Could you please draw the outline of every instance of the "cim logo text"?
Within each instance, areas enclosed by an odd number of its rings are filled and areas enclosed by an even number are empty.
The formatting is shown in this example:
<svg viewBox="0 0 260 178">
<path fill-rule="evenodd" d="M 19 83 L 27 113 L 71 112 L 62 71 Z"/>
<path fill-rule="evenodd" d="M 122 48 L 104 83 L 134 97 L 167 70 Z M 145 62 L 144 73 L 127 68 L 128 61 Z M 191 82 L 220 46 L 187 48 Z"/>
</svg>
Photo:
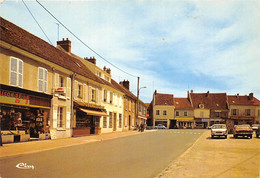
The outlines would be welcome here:
<svg viewBox="0 0 260 178">
<path fill-rule="evenodd" d="M 32 165 L 27 165 L 27 163 L 18 163 L 16 166 L 17 168 L 22 169 L 34 169 L 34 166 Z"/>
</svg>

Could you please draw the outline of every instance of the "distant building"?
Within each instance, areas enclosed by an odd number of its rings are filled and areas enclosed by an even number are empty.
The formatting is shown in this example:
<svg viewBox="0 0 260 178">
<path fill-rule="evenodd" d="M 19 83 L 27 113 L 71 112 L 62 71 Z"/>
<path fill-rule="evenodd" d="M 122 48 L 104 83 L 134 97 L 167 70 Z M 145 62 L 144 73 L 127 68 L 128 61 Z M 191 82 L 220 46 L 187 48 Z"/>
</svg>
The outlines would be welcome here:
<svg viewBox="0 0 260 178">
<path fill-rule="evenodd" d="M 191 104 L 191 103 L 188 98 L 176 98 L 175 96 L 174 100 L 175 112 L 175 117 L 177 128 L 193 128 L 195 127 L 194 114 L 194 110 Z"/>
</svg>

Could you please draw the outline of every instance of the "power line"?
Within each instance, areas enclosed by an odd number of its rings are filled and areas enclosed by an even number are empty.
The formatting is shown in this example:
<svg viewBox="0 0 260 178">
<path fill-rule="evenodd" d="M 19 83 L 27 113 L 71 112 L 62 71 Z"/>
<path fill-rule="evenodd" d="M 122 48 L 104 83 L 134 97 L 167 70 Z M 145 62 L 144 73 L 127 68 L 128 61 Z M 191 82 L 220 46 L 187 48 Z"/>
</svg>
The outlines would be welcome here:
<svg viewBox="0 0 260 178">
<path fill-rule="evenodd" d="M 133 77 L 138 77 L 136 76 L 131 74 L 121 69 L 115 65 L 113 64 L 103 57 L 93 49 L 85 43 L 70 30 L 60 21 L 46 8 L 37 0 L 35 1 L 43 8 L 60 24 L 68 31 L 78 40 L 85 46 L 90 50 L 93 52 L 102 59 L 108 63 L 112 66 L 116 68 L 124 73 L 125 73 Z"/>
<path fill-rule="evenodd" d="M 24 1 L 25 0 L 22 0 L 23 3 L 33 18 L 41 30 L 44 34 L 46 38 L 47 38 L 50 43 L 50 44 L 54 45 L 52 43 L 46 34 L 43 29 L 38 22 L 28 7 Z"/>
</svg>

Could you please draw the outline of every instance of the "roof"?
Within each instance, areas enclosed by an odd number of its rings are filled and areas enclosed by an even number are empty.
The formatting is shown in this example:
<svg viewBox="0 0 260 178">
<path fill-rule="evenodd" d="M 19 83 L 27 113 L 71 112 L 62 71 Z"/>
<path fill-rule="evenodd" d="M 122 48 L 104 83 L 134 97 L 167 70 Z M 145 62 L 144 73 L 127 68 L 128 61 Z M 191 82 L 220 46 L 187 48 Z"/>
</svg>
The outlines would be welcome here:
<svg viewBox="0 0 260 178">
<path fill-rule="evenodd" d="M 137 100 L 137 97 L 131 92 L 127 89 L 121 85 L 117 83 L 117 82 L 112 79 L 111 80 L 111 84 L 116 88 L 122 92 L 126 94 L 125 95 L 135 100 Z"/>
<path fill-rule="evenodd" d="M 194 109 L 199 107 L 200 104 L 204 104 L 204 108 L 209 109 L 213 109 L 226 110 L 227 108 L 227 97 L 226 93 L 212 93 L 206 92 L 208 93 L 190 93 L 191 98 L 193 106 Z"/>
<path fill-rule="evenodd" d="M 175 109 L 193 109 L 191 104 L 188 98 L 174 98 L 174 101 Z"/>
<path fill-rule="evenodd" d="M 245 95 L 246 96 L 234 95 L 229 95 L 227 96 L 229 105 L 246 105 L 251 106 L 249 105 L 256 106 L 260 106 L 260 101 L 256 98 L 254 97 L 250 100 L 249 96 Z"/>
<path fill-rule="evenodd" d="M 174 98 L 173 94 L 164 94 L 156 93 L 155 96 L 155 105 L 174 105 Z"/>
<path fill-rule="evenodd" d="M 17 47 L 37 56 L 54 63 L 65 68 L 90 79 L 100 83 L 104 83 L 93 73 L 79 60 L 66 52 L 55 47 L 51 45 L 45 41 L 32 34 L 12 23 L 0 17 L 0 39 L 5 42 Z"/>
</svg>

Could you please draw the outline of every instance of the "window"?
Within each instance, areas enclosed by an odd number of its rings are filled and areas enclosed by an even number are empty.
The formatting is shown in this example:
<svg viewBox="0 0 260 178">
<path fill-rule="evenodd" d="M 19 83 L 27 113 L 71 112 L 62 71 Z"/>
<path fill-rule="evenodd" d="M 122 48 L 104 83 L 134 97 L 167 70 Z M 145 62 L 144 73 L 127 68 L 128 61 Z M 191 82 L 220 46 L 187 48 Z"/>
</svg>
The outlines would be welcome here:
<svg viewBox="0 0 260 178">
<path fill-rule="evenodd" d="M 107 90 L 104 90 L 104 102 L 108 101 L 107 100 Z"/>
<path fill-rule="evenodd" d="M 91 101 L 95 102 L 96 100 L 96 90 L 94 89 L 92 89 L 91 94 Z"/>
<path fill-rule="evenodd" d="M 107 128 L 107 117 L 103 117 L 103 128 Z"/>
<path fill-rule="evenodd" d="M 112 128 L 112 112 L 109 112 L 109 128 Z"/>
<path fill-rule="evenodd" d="M 60 76 L 59 77 L 59 87 L 64 87 L 64 77 Z"/>
<path fill-rule="evenodd" d="M 238 114 L 237 109 L 232 109 L 231 111 L 233 116 L 239 115 Z"/>
<path fill-rule="evenodd" d="M 187 116 L 187 112 L 184 112 L 184 116 Z"/>
<path fill-rule="evenodd" d="M 250 116 L 251 114 L 251 110 L 250 109 L 246 109 L 245 112 L 246 112 L 246 116 Z"/>
<path fill-rule="evenodd" d="M 165 109 L 163 112 L 163 115 L 167 115 L 167 111 Z"/>
<path fill-rule="evenodd" d="M 62 107 L 58 107 L 57 118 L 57 127 L 63 127 L 63 108 Z"/>
<path fill-rule="evenodd" d="M 176 116 L 179 116 L 179 111 L 176 111 Z"/>
<path fill-rule="evenodd" d="M 216 112 L 216 117 L 220 118 L 218 117 L 220 117 L 220 112 Z"/>
<path fill-rule="evenodd" d="M 80 83 L 78 86 L 78 96 L 77 97 L 79 98 L 83 98 L 83 87 Z"/>
<path fill-rule="evenodd" d="M 110 92 L 110 104 L 114 103 L 113 102 L 113 94 L 114 93 Z"/>
<path fill-rule="evenodd" d="M 48 75 L 47 69 L 39 67 L 38 70 L 38 91 L 43 92 L 45 92 L 46 94 L 47 90 L 47 73 Z"/>
<path fill-rule="evenodd" d="M 23 83 L 23 61 L 19 59 L 12 57 L 10 59 L 10 85 L 19 86 L 17 87 L 22 87 Z"/>
<path fill-rule="evenodd" d="M 123 114 L 119 113 L 119 128 L 122 128 L 122 115 Z"/>
<path fill-rule="evenodd" d="M 160 110 L 156 110 L 156 115 L 160 115 Z"/>
<path fill-rule="evenodd" d="M 204 104 L 199 104 L 199 108 L 203 109 L 204 108 Z"/>
</svg>

